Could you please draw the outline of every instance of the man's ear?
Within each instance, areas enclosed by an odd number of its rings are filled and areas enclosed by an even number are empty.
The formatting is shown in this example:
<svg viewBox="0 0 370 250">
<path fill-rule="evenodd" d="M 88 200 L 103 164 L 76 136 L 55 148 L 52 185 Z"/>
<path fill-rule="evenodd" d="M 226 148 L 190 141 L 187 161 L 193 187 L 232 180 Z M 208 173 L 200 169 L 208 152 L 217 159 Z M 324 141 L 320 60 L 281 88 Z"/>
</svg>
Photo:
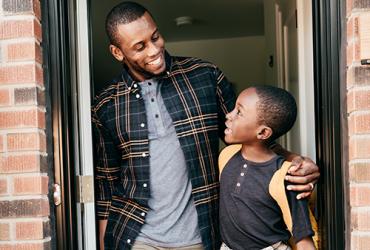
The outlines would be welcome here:
<svg viewBox="0 0 370 250">
<path fill-rule="evenodd" d="M 261 140 L 265 140 L 271 137 L 273 133 L 272 129 L 270 127 L 263 125 L 261 125 L 258 129 L 257 138 Z"/>
<path fill-rule="evenodd" d="M 125 57 L 124 56 L 123 51 L 122 53 L 121 49 L 114 45 L 110 44 L 109 47 L 110 52 L 114 57 L 117 60 L 121 62 L 123 61 Z"/>
</svg>

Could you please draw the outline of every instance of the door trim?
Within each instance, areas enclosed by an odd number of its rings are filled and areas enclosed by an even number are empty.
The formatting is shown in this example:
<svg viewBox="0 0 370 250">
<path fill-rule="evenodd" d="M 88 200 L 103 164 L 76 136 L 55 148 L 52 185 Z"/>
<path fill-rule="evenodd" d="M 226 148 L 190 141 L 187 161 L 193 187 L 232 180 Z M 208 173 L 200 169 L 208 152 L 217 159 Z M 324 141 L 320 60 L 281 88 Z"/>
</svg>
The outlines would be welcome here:
<svg viewBox="0 0 370 250">
<path fill-rule="evenodd" d="M 347 134 L 345 121 L 344 117 L 346 112 L 346 103 L 345 98 L 346 92 L 344 75 L 346 71 L 344 62 L 345 56 L 344 44 L 345 10 L 345 0 L 313 0 L 314 28 L 314 71 L 315 93 L 315 104 L 316 142 L 317 162 L 320 167 L 321 176 L 319 181 L 318 192 L 320 193 L 319 200 L 319 212 L 320 218 L 319 223 L 322 230 L 322 249 L 345 249 L 346 244 L 349 245 L 349 228 L 348 224 L 349 210 L 346 203 L 348 199 L 347 189 L 345 185 L 347 177 L 346 173 L 348 149 L 345 144 Z"/>
</svg>

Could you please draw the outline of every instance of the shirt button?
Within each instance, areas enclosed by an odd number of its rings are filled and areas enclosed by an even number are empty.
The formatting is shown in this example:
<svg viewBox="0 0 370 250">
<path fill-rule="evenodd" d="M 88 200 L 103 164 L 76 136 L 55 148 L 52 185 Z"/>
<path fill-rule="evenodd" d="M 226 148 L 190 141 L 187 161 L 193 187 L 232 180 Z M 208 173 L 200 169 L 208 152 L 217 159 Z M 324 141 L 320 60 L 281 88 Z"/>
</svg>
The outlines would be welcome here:
<svg viewBox="0 0 370 250">
<path fill-rule="evenodd" d="M 151 102 L 154 102 L 156 100 L 153 98 L 151 98 Z"/>
<path fill-rule="evenodd" d="M 244 163 L 243 168 L 247 168 L 247 164 L 245 164 Z"/>
<path fill-rule="evenodd" d="M 246 174 L 242 173 L 239 175 L 243 176 Z"/>
<path fill-rule="evenodd" d="M 137 99 L 140 98 L 140 94 L 136 94 L 136 97 Z"/>
<path fill-rule="evenodd" d="M 148 82 L 148 85 L 152 85 L 152 83 L 150 82 Z"/>
<path fill-rule="evenodd" d="M 136 84 L 134 84 L 133 87 L 136 88 L 139 86 Z"/>
<path fill-rule="evenodd" d="M 141 216 L 143 216 L 144 218 L 145 214 L 144 211 L 143 213 L 142 211 Z"/>
<path fill-rule="evenodd" d="M 144 125 L 146 124 L 142 123 L 139 125 L 143 128 L 146 126 Z"/>
<path fill-rule="evenodd" d="M 131 240 L 129 239 L 127 239 L 127 243 L 131 243 Z"/>
<path fill-rule="evenodd" d="M 147 183 L 144 183 L 143 186 L 145 189 L 147 187 Z"/>
<path fill-rule="evenodd" d="M 160 116 L 157 114 L 155 114 L 155 118 L 158 118 Z"/>
<path fill-rule="evenodd" d="M 131 89 L 131 87 L 128 87 L 129 92 Z"/>
<path fill-rule="evenodd" d="M 165 74 L 170 75 L 170 72 L 168 71 L 165 72 L 167 73 Z"/>
<path fill-rule="evenodd" d="M 238 186 L 236 187 L 240 187 L 241 184 L 239 183 L 235 184 Z"/>
</svg>

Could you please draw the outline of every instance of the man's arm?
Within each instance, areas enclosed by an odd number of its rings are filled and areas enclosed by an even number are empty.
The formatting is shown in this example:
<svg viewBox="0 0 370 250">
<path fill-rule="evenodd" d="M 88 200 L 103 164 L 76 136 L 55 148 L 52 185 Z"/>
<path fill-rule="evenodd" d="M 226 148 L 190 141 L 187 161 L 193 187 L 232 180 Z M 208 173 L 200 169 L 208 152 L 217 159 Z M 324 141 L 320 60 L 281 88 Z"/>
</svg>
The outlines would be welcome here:
<svg viewBox="0 0 370 250">
<path fill-rule="evenodd" d="M 109 132 L 100 121 L 99 117 L 93 109 L 92 116 L 92 125 L 94 138 L 95 172 L 96 210 L 99 223 L 99 235 L 100 249 L 104 250 L 104 239 L 112 196 L 113 188 L 114 184 L 119 178 L 120 171 L 118 158 L 116 148 Z"/>
<path fill-rule="evenodd" d="M 292 165 L 288 171 L 286 178 L 286 180 L 295 184 L 293 185 L 288 185 L 287 188 L 289 190 L 301 192 L 297 195 L 297 199 L 305 198 L 311 195 L 313 188 L 314 184 L 317 183 L 318 179 L 320 175 L 318 166 L 309 158 L 300 156 L 296 154 L 292 153 L 288 151 L 278 144 L 274 144 L 271 148 L 276 154 L 281 155 L 289 161 L 291 161 Z"/>
</svg>

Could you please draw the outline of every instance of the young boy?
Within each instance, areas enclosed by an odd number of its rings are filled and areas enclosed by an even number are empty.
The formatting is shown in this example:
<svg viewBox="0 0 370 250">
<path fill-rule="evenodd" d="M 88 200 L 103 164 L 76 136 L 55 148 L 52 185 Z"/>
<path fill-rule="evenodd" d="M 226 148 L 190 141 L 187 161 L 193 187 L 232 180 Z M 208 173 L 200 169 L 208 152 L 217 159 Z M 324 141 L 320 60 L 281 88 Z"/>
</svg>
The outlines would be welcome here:
<svg viewBox="0 0 370 250">
<path fill-rule="evenodd" d="M 280 208 L 276 202 L 269 194 L 269 184 L 274 172 L 280 168 L 285 159 L 281 156 L 275 154 L 269 147 L 273 141 L 290 130 L 296 120 L 297 108 L 293 96 L 283 89 L 270 86 L 256 86 L 244 90 L 238 97 L 234 110 L 226 116 L 225 141 L 230 144 L 242 144 L 241 150 L 230 158 L 222 172 L 220 181 L 221 185 L 220 202 L 220 226 L 223 243 L 221 249 L 231 249 L 235 250 L 244 249 L 290 249 L 287 243 L 291 236 L 285 225 Z M 298 249 L 310 250 L 315 248 L 311 237 L 314 233 L 311 227 L 306 199 L 296 200 L 297 192 L 287 191 L 287 195 L 293 223 L 293 236 Z"/>
</svg>

